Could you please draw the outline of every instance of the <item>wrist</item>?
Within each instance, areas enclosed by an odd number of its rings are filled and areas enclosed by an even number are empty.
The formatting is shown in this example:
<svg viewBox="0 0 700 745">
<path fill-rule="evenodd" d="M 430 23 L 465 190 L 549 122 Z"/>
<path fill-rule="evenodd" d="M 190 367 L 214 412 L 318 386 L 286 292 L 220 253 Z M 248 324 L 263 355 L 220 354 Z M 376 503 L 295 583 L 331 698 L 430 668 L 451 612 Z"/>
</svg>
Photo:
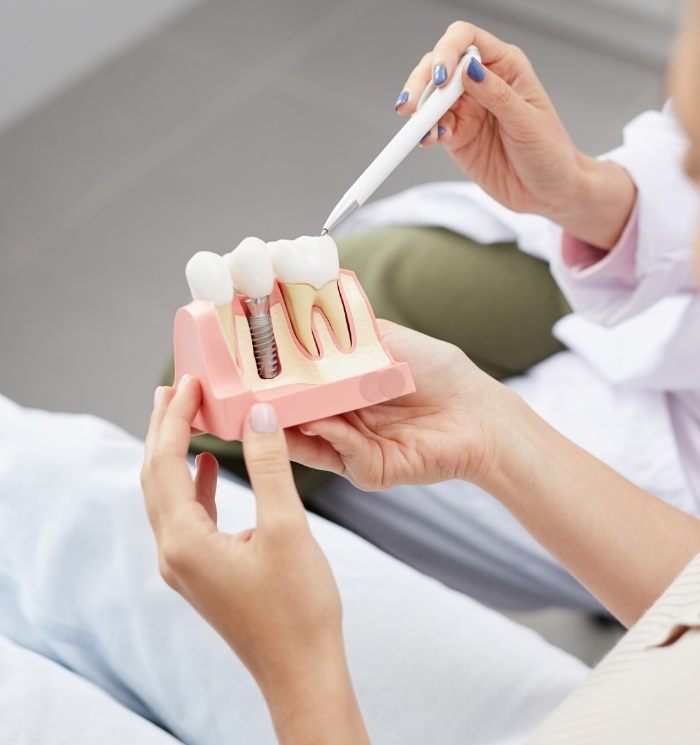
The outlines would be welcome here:
<svg viewBox="0 0 700 745">
<path fill-rule="evenodd" d="M 470 475 L 467 479 L 499 499 L 507 494 L 513 485 L 517 486 L 523 477 L 522 470 L 537 452 L 532 443 L 537 440 L 536 423 L 539 418 L 520 396 L 503 384 L 493 381 L 498 389 L 488 411 L 488 415 L 483 427 L 483 439 L 484 443 L 482 461 L 476 473 Z"/>
<path fill-rule="evenodd" d="M 560 209 L 552 211 L 547 217 L 561 226 L 566 232 L 591 245 L 604 250 L 609 250 L 614 247 L 622 234 L 632 212 L 637 194 L 636 185 L 627 171 L 621 166 L 610 161 L 599 160 L 579 153 L 577 162 L 573 193 Z"/>
<path fill-rule="evenodd" d="M 342 633 L 340 629 L 329 633 L 319 632 L 309 635 L 308 644 L 302 645 L 297 642 L 293 645 L 285 644 L 286 648 L 278 650 L 274 658 L 267 657 L 263 663 L 249 668 L 268 703 L 273 700 L 283 706 L 286 698 L 292 698 L 303 695 L 316 686 L 318 680 L 323 679 L 330 681 L 347 674 Z"/>
<path fill-rule="evenodd" d="M 340 648 L 328 649 L 305 659 L 300 659 L 257 680 L 267 703 L 281 745 L 295 745 L 300 742 L 306 745 L 331 743 L 341 745 L 347 743 L 359 744 L 368 742 L 362 718 L 352 685 L 342 644 Z"/>
<path fill-rule="evenodd" d="M 519 395 L 507 389 L 511 396 L 507 418 L 502 419 L 499 430 L 493 432 L 492 438 L 494 445 L 489 465 L 478 485 L 494 497 L 516 516 L 538 509 L 537 498 L 546 491 L 546 485 L 550 480 L 558 459 L 550 452 L 552 429 Z"/>
<path fill-rule="evenodd" d="M 471 379 L 471 389 L 465 397 L 465 403 L 462 421 L 469 422 L 476 422 L 476 427 L 465 431 L 465 441 L 459 449 L 468 456 L 458 471 L 458 478 L 475 484 L 492 493 L 492 488 L 508 470 L 508 465 L 518 456 L 527 437 L 524 433 L 528 412 L 532 411 L 514 391 L 479 370 L 485 386 L 475 385 Z M 481 416 L 476 421 L 474 415 L 475 411 L 481 412 Z"/>
</svg>

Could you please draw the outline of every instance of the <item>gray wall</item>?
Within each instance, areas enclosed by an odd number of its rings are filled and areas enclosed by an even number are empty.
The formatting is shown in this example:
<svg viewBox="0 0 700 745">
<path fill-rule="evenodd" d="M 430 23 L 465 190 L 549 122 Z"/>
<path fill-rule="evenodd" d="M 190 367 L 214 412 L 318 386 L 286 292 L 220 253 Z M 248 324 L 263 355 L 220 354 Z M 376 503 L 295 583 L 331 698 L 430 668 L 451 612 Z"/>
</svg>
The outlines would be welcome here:
<svg viewBox="0 0 700 745">
<path fill-rule="evenodd" d="M 193 5 L 199 0 L 0 0 L 0 129 L 103 61 L 149 33 L 187 6 Z"/>
<path fill-rule="evenodd" d="M 554 36 L 567 36 L 577 43 L 586 43 L 627 59 L 633 59 L 644 65 L 654 65 L 657 69 L 664 66 L 674 35 L 676 26 L 684 4 L 683 0 L 453 0 L 453 4 L 464 9 L 476 9 L 534 26 L 540 30 L 549 30 Z"/>
</svg>

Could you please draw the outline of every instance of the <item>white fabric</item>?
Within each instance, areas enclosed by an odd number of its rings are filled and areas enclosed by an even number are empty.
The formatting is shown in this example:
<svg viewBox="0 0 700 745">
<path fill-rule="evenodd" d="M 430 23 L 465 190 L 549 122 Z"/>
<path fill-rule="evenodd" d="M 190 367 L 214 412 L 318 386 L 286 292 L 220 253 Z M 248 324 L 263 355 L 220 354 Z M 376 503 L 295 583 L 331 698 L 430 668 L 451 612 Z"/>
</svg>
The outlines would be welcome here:
<svg viewBox="0 0 700 745">
<path fill-rule="evenodd" d="M 154 544 L 146 519 L 138 480 L 143 444 L 114 427 L 93 417 L 54 414 L 25 410 L 0 396 L 0 610 L 0 633 L 54 658 L 98 684 L 129 707 L 161 724 L 190 745 L 266 745 L 276 742 L 264 703 L 250 676 L 215 632 L 158 577 Z M 531 731 L 587 674 L 585 665 L 544 642 L 539 636 L 396 561 L 344 529 L 312 516 L 311 527 L 331 562 L 344 601 L 346 641 L 351 672 L 373 741 L 387 745 L 423 745 L 438 738 L 442 745 L 509 745 L 522 742 Z M 251 526 L 255 516 L 251 490 L 222 479 L 218 494 L 220 524 L 229 532 Z"/>
<path fill-rule="evenodd" d="M 566 266 L 561 251 L 554 250 L 552 266 L 555 276 L 578 315 L 564 319 L 554 328 L 560 338 L 585 358 L 611 381 L 640 389 L 664 391 L 674 431 L 676 446 L 696 503 L 700 506 L 700 293 L 694 285 L 691 261 L 700 215 L 700 198 L 696 188 L 683 172 L 682 162 L 688 142 L 668 104 L 663 112 L 644 113 L 625 128 L 623 146 L 606 157 L 619 163 L 630 173 L 638 188 L 638 234 L 634 253 L 633 276 L 622 281 L 609 274 L 606 261 L 581 272 Z M 630 246 L 621 245 L 612 250 L 626 251 Z M 609 329 L 597 327 L 592 323 L 614 327 Z"/>
<path fill-rule="evenodd" d="M 686 331 L 692 331 L 695 324 L 689 323 L 688 312 L 696 313 L 698 305 L 683 295 L 675 295 L 659 301 L 639 314 L 621 321 L 613 326 L 604 326 L 579 314 L 568 315 L 555 324 L 554 333 L 566 346 L 575 347 L 577 353 L 597 370 L 606 380 L 615 385 L 623 385 L 629 389 L 656 391 L 672 390 L 674 381 L 685 370 L 692 369 L 692 365 L 679 364 L 679 356 L 690 358 L 695 357 L 698 339 L 686 338 Z M 683 342 L 675 355 L 668 355 L 664 349 L 670 345 L 678 345 L 679 340 Z M 650 330 L 657 342 L 652 345 L 647 343 Z"/>
<path fill-rule="evenodd" d="M 142 745 L 176 745 L 177 741 L 157 727 L 120 705 L 102 690 L 53 662 L 0 637 L 0 742 L 4 745 L 124 745 L 131 743 Z"/>
<path fill-rule="evenodd" d="M 692 253 L 700 215 L 700 200 L 697 189 L 684 173 L 682 166 L 687 140 L 668 105 L 663 112 L 645 112 L 624 129 L 624 145 L 604 157 L 623 165 L 638 187 L 638 235 L 634 255 L 634 277 L 630 280 L 611 277 L 602 262 L 600 272 L 593 267 L 585 272 L 572 271 L 564 264 L 560 250 L 553 251 L 552 264 L 555 276 L 573 306 L 581 314 L 564 319 L 558 324 L 557 333 L 563 341 L 586 356 L 589 361 L 615 382 L 627 382 L 638 387 L 672 391 L 699 390 L 700 383 L 700 296 L 693 282 Z M 591 322 L 616 328 L 607 338 L 615 340 L 606 344 L 605 332 L 593 332 Z M 613 371 L 620 361 L 619 344 L 629 356 L 623 373 Z"/>
<path fill-rule="evenodd" d="M 691 268 L 693 247 L 700 214 L 700 200 L 696 187 L 684 172 L 683 161 L 688 145 L 687 138 L 673 114 L 672 105 L 668 104 L 662 112 L 650 111 L 641 114 L 624 128 L 623 145 L 602 157 L 624 167 L 638 187 L 639 236 L 635 264 L 638 283 L 624 287 L 612 287 L 607 281 L 595 283 L 585 289 L 601 298 L 600 304 L 586 298 L 585 304 L 589 317 L 595 305 L 595 318 L 603 323 L 612 323 L 637 314 L 661 299 L 677 293 L 696 293 Z M 567 290 L 570 286 L 566 276 L 561 276 Z"/>
</svg>

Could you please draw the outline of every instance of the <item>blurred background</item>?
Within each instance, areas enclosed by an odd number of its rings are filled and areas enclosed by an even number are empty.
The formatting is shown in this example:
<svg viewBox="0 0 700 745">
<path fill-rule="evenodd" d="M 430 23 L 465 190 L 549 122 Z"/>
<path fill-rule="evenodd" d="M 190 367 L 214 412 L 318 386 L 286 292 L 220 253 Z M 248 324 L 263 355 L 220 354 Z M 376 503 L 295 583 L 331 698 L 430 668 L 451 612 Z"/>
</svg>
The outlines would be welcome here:
<svg viewBox="0 0 700 745">
<path fill-rule="evenodd" d="M 247 234 L 270 240 L 317 232 L 338 197 L 400 126 L 392 106 L 411 68 L 454 19 L 469 19 L 526 50 L 576 143 L 587 152 L 600 153 L 619 144 L 622 126 L 637 113 L 663 103 L 665 68 L 680 4 L 673 0 L 0 0 L 0 393 L 31 407 L 98 414 L 141 436 L 144 432 L 154 389 L 170 350 L 173 313 L 188 298 L 183 266 L 197 250 L 229 251 Z M 530 615 L 524 620 L 589 661 L 597 659 L 618 632 L 594 628 L 589 620 L 555 611 Z M 414 153 L 384 185 L 381 196 L 424 181 L 458 179 L 462 176 L 439 148 Z"/>
</svg>

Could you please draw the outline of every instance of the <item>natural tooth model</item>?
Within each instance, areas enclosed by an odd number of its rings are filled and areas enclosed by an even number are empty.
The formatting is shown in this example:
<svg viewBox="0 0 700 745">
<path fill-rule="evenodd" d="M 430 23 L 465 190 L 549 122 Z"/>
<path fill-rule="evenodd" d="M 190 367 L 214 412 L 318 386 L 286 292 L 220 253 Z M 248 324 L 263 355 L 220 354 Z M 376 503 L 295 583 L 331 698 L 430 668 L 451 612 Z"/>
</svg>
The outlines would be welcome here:
<svg viewBox="0 0 700 745">
<path fill-rule="evenodd" d="M 223 330 L 226 343 L 233 357 L 235 358 L 235 337 L 231 304 L 234 296 L 234 286 L 230 275 L 222 256 L 212 252 L 201 251 L 191 257 L 186 266 L 186 277 L 193 299 L 213 302 L 216 307 Z"/>
<path fill-rule="evenodd" d="M 339 266 L 337 246 L 330 236 L 316 237 L 304 236 L 294 240 L 281 240 L 268 244 L 275 275 L 278 279 L 289 315 L 298 340 L 312 356 L 317 357 L 319 352 L 313 333 L 313 308 L 318 307 L 328 320 L 340 348 L 348 352 L 351 348 L 351 339 L 344 307 L 338 286 Z"/>
<path fill-rule="evenodd" d="M 265 242 L 257 238 L 250 237 L 243 240 L 234 251 L 223 257 L 236 290 L 246 298 L 241 301 L 246 313 L 251 335 L 253 349 L 259 376 L 264 379 L 275 378 L 279 372 L 279 360 L 270 311 L 270 301 L 269 297 L 274 285 L 274 271 Z"/>
</svg>

